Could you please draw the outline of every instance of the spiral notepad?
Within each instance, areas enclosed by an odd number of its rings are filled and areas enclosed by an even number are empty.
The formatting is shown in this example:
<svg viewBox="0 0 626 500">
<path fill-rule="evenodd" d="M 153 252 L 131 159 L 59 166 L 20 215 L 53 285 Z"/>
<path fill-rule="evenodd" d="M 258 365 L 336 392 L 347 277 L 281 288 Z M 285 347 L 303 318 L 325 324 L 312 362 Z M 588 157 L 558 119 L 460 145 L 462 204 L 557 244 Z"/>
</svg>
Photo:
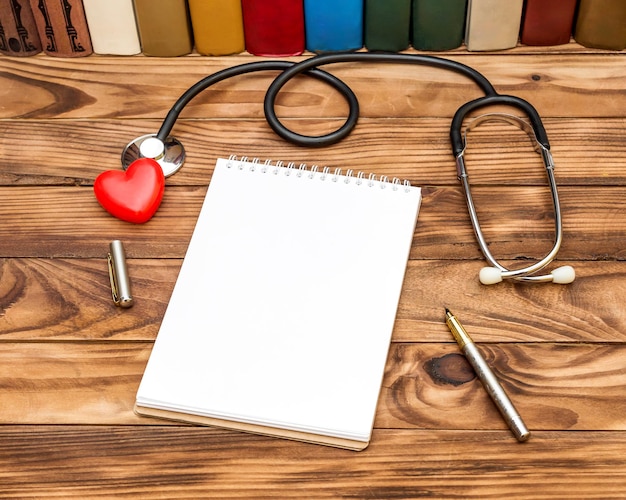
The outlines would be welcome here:
<svg viewBox="0 0 626 500">
<path fill-rule="evenodd" d="M 218 160 L 184 261 L 138 391 L 135 408 L 139 414 L 219 426 L 354 449 L 364 449 L 369 442 L 398 303 L 421 200 L 421 190 L 397 179 L 312 166 L 254 161 L 232 158 Z"/>
</svg>

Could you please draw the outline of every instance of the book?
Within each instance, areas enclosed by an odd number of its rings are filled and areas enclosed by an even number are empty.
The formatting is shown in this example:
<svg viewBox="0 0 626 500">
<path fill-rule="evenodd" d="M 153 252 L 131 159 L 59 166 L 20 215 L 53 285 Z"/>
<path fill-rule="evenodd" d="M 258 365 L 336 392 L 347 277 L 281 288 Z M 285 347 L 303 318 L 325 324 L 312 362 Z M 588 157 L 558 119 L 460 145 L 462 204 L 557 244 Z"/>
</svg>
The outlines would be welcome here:
<svg viewBox="0 0 626 500">
<path fill-rule="evenodd" d="M 371 51 L 385 51 L 398 52 L 407 49 L 410 43 L 411 0 L 365 0 L 364 21 L 364 46 Z"/>
<path fill-rule="evenodd" d="M 141 48 L 134 9 L 132 0 L 83 0 L 86 17 L 94 53 L 99 54 L 122 55 L 135 55 L 141 53 Z"/>
<path fill-rule="evenodd" d="M 93 53 L 92 45 L 82 0 L 30 0 L 31 7 L 33 12 L 44 53 L 50 56 L 68 58 L 89 56 Z"/>
<path fill-rule="evenodd" d="M 523 5 L 523 0 L 468 0 L 465 40 L 468 51 L 482 51 L 501 50 L 515 47 L 518 44 Z"/>
<path fill-rule="evenodd" d="M 577 43 L 586 47 L 613 50 L 623 50 L 626 46 L 626 0 L 580 0 L 579 8 L 575 25 L 574 38 Z"/>
<path fill-rule="evenodd" d="M 304 5 L 306 40 L 306 49 L 313 52 L 328 52 L 351 51 L 363 48 L 364 12 L 364 5 L 363 0 L 304 0 Z"/>
<path fill-rule="evenodd" d="M 520 37 L 521 44 L 536 46 L 550 46 L 566 44 L 570 42 L 577 3 L 577 0 L 526 0 L 523 14 Z"/>
<path fill-rule="evenodd" d="M 466 19 L 467 0 L 412 0 L 412 34 L 411 38 L 413 47 L 418 50 L 438 51 L 449 50 L 460 47 L 463 42 Z"/>
<path fill-rule="evenodd" d="M 193 49 L 193 39 L 187 4 L 186 0 L 133 0 L 134 4 L 142 50 L 143 54 L 148 56 L 167 57 L 174 57 L 189 54 Z"/>
<path fill-rule="evenodd" d="M 28 0 L 0 0 L 0 53 L 9 56 L 31 56 L 41 52 L 42 48 L 31 6 Z"/>
<path fill-rule="evenodd" d="M 218 159 L 183 263 L 137 392 L 135 410 L 140 415 L 174 419 L 358 450 L 365 448 L 369 443 L 402 285 L 421 200 L 421 189 L 404 182 L 354 172 L 232 158 Z"/>
<path fill-rule="evenodd" d="M 201 54 L 214 56 L 236 54 L 244 51 L 245 47 L 241 1 L 237 0 L 188 0 L 196 50 Z"/>
<path fill-rule="evenodd" d="M 260 56 L 283 57 L 303 54 L 305 48 L 304 14 L 302 0 L 241 0 L 243 17 L 245 45 L 247 51 L 254 55 Z"/>
</svg>

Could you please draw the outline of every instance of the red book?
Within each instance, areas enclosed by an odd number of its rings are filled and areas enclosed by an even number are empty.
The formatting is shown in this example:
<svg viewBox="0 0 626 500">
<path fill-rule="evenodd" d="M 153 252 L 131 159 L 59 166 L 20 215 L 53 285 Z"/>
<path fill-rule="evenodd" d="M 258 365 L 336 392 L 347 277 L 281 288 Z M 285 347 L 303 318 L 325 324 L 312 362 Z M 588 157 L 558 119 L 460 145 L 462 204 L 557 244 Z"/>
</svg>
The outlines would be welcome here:
<svg viewBox="0 0 626 500">
<path fill-rule="evenodd" d="M 303 0 L 242 0 L 242 9 L 246 50 L 254 55 L 263 56 L 284 56 L 299 55 L 304 51 L 305 43 Z"/>
<path fill-rule="evenodd" d="M 547 46 L 567 44 L 571 38 L 577 0 L 526 0 L 524 15 L 521 32 L 521 43 L 526 45 Z"/>
</svg>

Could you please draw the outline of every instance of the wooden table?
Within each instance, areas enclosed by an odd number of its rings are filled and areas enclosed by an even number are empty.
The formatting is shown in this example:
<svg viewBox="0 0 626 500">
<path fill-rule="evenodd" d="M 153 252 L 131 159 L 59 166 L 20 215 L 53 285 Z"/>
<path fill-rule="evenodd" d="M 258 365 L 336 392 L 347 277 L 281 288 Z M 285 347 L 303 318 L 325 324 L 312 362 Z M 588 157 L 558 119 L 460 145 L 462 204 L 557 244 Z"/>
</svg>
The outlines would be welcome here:
<svg viewBox="0 0 626 500">
<path fill-rule="evenodd" d="M 166 196 L 158 214 L 145 226 L 120 222 L 103 211 L 93 197 L 92 182 L 101 171 L 119 168 L 121 149 L 136 136 L 156 132 L 166 112 L 183 91 L 206 74 L 254 59 L 246 55 L 218 58 L 192 56 L 168 59 L 95 56 L 74 60 L 46 57 L 0 59 L 0 496 L 38 498 L 197 498 L 201 497 L 408 498 L 614 498 L 626 496 L 626 53 L 587 50 L 573 44 L 548 50 L 524 48 L 489 55 L 456 51 L 442 55 L 478 68 L 502 92 L 528 99 L 542 115 L 551 141 L 562 202 L 565 235 L 558 262 L 576 267 L 578 278 L 572 285 L 479 284 L 477 274 L 484 262 L 474 238 L 449 146 L 448 123 L 458 105 L 481 94 L 473 84 L 454 74 L 420 66 L 338 64 L 328 68 L 353 87 L 363 110 L 355 132 L 339 144 L 321 149 L 302 149 L 277 139 L 262 117 L 262 98 L 273 74 L 254 74 L 218 84 L 191 103 L 173 130 L 189 153 L 185 168 L 167 180 Z M 175 281 L 217 157 L 232 154 L 339 167 L 404 178 L 423 187 L 424 199 L 411 252 L 370 447 L 360 452 L 138 417 L 133 412 L 134 396 Z M 544 172 L 526 137 L 511 127 L 499 124 L 472 132 L 468 166 L 483 227 L 494 254 L 515 267 L 545 254 L 553 243 L 553 215 Z M 517 443 L 464 360 L 443 321 L 445 306 L 454 311 L 474 338 L 533 433 L 528 443 Z M 341 97 L 321 84 L 302 78 L 287 85 L 277 104 L 279 116 L 296 131 L 320 134 L 339 126 L 347 109 Z M 110 240 L 124 241 L 136 304 L 129 310 L 116 309 L 111 299 L 106 257 Z"/>
</svg>

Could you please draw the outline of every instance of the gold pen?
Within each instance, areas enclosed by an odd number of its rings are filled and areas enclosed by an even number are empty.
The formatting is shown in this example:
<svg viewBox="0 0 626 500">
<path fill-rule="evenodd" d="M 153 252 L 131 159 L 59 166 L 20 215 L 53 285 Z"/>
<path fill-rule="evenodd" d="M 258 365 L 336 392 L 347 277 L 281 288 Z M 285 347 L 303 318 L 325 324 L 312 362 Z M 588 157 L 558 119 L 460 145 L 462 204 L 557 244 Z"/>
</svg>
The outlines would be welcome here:
<svg viewBox="0 0 626 500">
<path fill-rule="evenodd" d="M 488 365 L 478 349 L 469 335 L 454 315 L 446 308 L 446 312 L 445 321 L 462 351 L 473 368 L 477 376 L 483 385 L 518 441 L 522 442 L 527 440 L 530 436 L 530 432 L 525 425 L 521 417 L 510 400 L 493 372 Z"/>
</svg>

